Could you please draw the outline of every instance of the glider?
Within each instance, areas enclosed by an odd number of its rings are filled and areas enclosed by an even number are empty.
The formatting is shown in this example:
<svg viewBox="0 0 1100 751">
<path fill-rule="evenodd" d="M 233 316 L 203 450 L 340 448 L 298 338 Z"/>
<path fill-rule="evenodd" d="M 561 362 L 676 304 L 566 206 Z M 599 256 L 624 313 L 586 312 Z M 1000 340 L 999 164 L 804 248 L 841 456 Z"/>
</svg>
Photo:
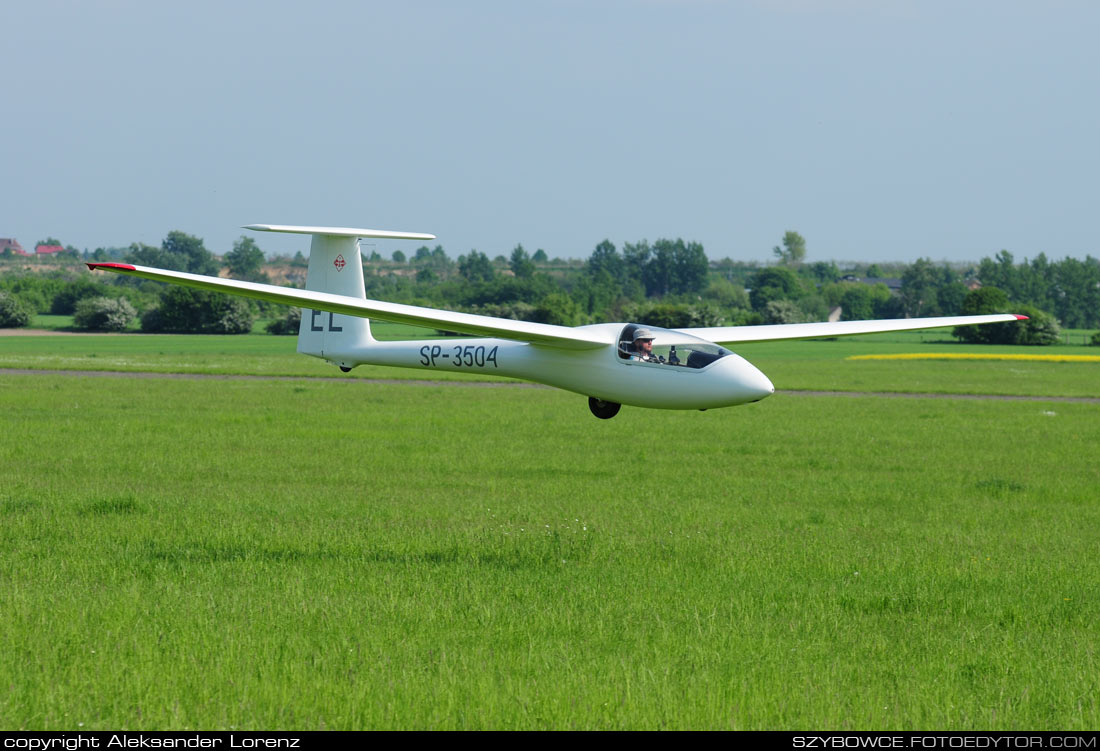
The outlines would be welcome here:
<svg viewBox="0 0 1100 751">
<path fill-rule="evenodd" d="M 591 412 L 601 420 L 615 416 L 623 404 L 650 408 L 703 410 L 755 402 L 775 393 L 771 381 L 753 365 L 724 346 L 752 342 L 829 337 L 1011 321 L 1026 318 L 1010 314 L 726 327 L 667 329 L 634 323 L 609 323 L 572 327 L 522 321 L 366 299 L 359 243 L 360 238 L 431 240 L 435 235 L 365 229 L 254 224 L 245 226 L 249 230 L 313 235 L 305 290 L 119 263 L 87 263 L 90 268 L 301 307 L 302 312 L 297 351 L 332 362 L 346 372 L 360 364 L 368 364 L 506 376 L 545 384 L 587 396 Z M 371 334 L 369 318 L 428 327 L 477 337 L 406 341 L 377 341 Z"/>
</svg>

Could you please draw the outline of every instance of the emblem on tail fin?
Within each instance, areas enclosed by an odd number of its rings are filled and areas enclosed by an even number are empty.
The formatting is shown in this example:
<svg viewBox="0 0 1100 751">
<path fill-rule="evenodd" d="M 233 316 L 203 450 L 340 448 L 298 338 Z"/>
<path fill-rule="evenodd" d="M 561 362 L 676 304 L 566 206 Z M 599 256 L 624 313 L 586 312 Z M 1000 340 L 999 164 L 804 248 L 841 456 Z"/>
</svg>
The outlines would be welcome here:
<svg viewBox="0 0 1100 751">
<path fill-rule="evenodd" d="M 338 255 L 334 261 L 333 264 L 336 268 L 338 272 L 342 271 L 346 263 L 342 255 Z"/>
</svg>

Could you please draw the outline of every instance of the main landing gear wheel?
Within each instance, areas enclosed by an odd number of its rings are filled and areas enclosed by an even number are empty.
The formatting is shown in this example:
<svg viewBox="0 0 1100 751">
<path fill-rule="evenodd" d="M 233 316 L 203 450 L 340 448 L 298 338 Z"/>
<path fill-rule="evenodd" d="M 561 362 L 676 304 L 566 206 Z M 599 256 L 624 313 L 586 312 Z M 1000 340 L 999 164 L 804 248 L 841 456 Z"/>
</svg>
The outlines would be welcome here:
<svg viewBox="0 0 1100 751">
<path fill-rule="evenodd" d="M 593 415 L 601 419 L 609 419 L 617 415 L 622 405 L 614 402 L 600 400 L 594 397 L 589 397 L 589 407 Z"/>
</svg>

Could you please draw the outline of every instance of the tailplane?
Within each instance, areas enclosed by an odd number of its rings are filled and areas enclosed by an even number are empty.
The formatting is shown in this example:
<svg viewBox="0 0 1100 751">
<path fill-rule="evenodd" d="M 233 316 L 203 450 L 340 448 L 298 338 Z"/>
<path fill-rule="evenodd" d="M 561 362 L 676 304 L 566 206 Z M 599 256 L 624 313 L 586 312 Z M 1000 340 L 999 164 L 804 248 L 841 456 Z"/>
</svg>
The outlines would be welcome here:
<svg viewBox="0 0 1100 751">
<path fill-rule="evenodd" d="M 424 240 L 434 239 L 435 235 L 363 229 L 274 225 L 247 225 L 245 229 L 313 235 L 306 280 L 307 290 L 365 299 L 365 287 L 359 241 L 363 237 Z M 347 371 L 357 363 L 350 357 L 374 341 L 368 319 L 359 317 L 302 308 L 297 352 L 329 360 Z"/>
</svg>

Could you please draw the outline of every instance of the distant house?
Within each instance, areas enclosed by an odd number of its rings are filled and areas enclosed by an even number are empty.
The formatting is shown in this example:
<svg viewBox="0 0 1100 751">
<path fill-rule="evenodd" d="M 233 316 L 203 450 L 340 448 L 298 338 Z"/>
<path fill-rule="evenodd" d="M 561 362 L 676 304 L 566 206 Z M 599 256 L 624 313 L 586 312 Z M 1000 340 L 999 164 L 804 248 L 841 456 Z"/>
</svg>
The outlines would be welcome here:
<svg viewBox="0 0 1100 751">
<path fill-rule="evenodd" d="M 13 238 L 0 238 L 0 254 L 10 249 L 14 255 L 27 256 L 30 255 L 25 251 L 17 240 Z"/>
<path fill-rule="evenodd" d="M 36 246 L 35 253 L 39 255 L 50 255 L 66 251 L 64 247 L 60 245 L 40 245 L 42 244 Z"/>
</svg>

